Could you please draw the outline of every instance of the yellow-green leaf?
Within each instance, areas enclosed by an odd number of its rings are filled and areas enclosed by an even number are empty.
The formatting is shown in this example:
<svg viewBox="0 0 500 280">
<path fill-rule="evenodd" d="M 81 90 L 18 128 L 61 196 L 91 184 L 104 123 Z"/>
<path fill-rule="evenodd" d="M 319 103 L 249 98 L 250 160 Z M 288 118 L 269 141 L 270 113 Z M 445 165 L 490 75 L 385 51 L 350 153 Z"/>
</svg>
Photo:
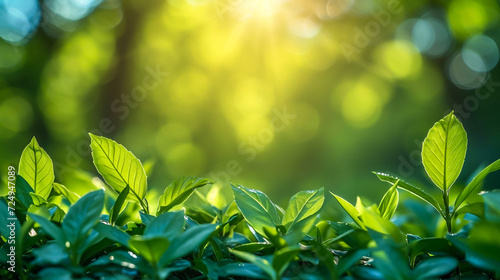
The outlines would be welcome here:
<svg viewBox="0 0 500 280">
<path fill-rule="evenodd" d="M 454 116 L 452 112 L 438 122 L 429 130 L 428 134 L 423 143 L 422 154 L 422 162 L 427 173 L 436 186 L 444 190 L 449 189 L 457 179 L 463 166 L 465 158 L 467 146 L 467 135 L 460 121 Z"/>
<path fill-rule="evenodd" d="M 31 141 L 22 152 L 19 167 L 19 175 L 21 175 L 32 188 L 36 194 L 42 197 L 46 200 L 49 196 L 51 191 L 55 176 L 54 175 L 53 164 L 51 159 L 47 153 L 39 145 L 34 136 Z"/>
<path fill-rule="evenodd" d="M 110 139 L 103 137 L 90 134 L 91 140 L 92 155 L 94 163 L 98 171 L 109 185 L 114 188 L 117 192 L 121 192 L 127 185 L 130 187 L 130 192 L 127 199 L 141 203 L 145 196 L 147 189 L 147 177 L 144 169 L 139 159 L 138 159 L 129 151 L 123 146 Z"/>
</svg>

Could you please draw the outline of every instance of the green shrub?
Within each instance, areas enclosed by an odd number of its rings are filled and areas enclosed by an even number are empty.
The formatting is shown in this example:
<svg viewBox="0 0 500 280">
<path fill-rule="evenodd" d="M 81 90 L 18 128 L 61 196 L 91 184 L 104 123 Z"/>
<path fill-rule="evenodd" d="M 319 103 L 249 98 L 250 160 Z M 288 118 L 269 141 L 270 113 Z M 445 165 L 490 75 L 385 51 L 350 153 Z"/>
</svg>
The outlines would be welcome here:
<svg viewBox="0 0 500 280">
<path fill-rule="evenodd" d="M 467 136 L 461 122 L 451 113 L 432 126 L 423 144 L 422 159 L 424 168 L 441 195 L 439 197 L 390 175 L 375 172 L 380 180 L 390 183 L 389 189 L 377 205 L 358 198 L 355 205 L 332 193 L 333 204 L 325 204 L 324 189 L 301 191 L 293 196 L 285 209 L 274 203 L 262 192 L 237 185 L 232 186 L 234 201 L 211 203 L 199 188 L 214 188 L 212 180 L 190 177 L 180 178 L 168 185 L 159 197 L 156 209 L 152 209 L 146 198 L 148 188 L 145 168 L 131 152 L 112 140 L 90 134 L 94 165 L 106 184 L 99 188 L 89 179 L 79 183 L 90 191 L 80 197 L 72 185 L 65 186 L 54 182 L 53 163 L 34 138 L 21 154 L 18 176 L 13 166 L 9 168 L 9 194 L 0 200 L 0 215 L 11 227 L 1 226 L 2 279 L 274 279 L 500 279 L 500 192 L 480 192 L 482 180 L 490 173 L 500 169 L 500 159 L 479 172 L 464 188 L 455 184 L 464 163 L 467 145 Z M 321 209 L 340 206 L 349 218 L 349 222 L 333 221 Z M 415 196 L 402 202 L 405 209 L 397 210 L 400 200 L 400 189 Z M 450 188 L 458 189 L 458 195 L 450 195 Z"/>
</svg>

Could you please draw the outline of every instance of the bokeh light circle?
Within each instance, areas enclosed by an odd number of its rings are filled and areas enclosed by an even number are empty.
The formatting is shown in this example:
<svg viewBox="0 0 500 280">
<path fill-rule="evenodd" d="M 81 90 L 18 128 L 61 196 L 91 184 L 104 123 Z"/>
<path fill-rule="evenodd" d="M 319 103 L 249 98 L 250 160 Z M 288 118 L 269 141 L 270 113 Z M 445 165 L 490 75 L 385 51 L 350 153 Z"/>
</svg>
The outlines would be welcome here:
<svg viewBox="0 0 500 280">
<path fill-rule="evenodd" d="M 483 62 L 482 67 L 481 65 L 482 60 L 475 60 L 475 66 L 483 70 L 481 71 L 476 71 L 470 68 L 464 61 L 462 53 L 458 53 L 450 60 L 448 68 L 448 72 L 450 80 L 459 88 L 467 90 L 477 88 L 484 84 L 486 80 L 487 76 L 486 69 Z"/>
<path fill-rule="evenodd" d="M 499 60 L 499 50 L 496 42 L 489 37 L 482 35 L 477 35 L 470 38 L 465 42 L 462 50 L 462 54 L 464 62 L 466 63 L 468 67 L 477 72 L 480 72 L 492 70 L 497 64 Z"/>
</svg>

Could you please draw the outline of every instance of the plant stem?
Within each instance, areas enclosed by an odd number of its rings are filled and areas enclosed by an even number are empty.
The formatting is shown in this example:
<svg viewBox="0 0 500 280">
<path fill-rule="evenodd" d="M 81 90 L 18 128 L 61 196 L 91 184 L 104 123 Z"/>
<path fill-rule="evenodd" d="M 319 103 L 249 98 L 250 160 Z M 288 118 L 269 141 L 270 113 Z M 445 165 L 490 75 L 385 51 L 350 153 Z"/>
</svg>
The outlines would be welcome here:
<svg viewBox="0 0 500 280">
<path fill-rule="evenodd" d="M 447 190 L 443 190 L 443 196 L 445 215 L 445 219 L 448 233 L 452 234 L 452 229 L 451 218 L 449 210 L 449 195 Z"/>
</svg>

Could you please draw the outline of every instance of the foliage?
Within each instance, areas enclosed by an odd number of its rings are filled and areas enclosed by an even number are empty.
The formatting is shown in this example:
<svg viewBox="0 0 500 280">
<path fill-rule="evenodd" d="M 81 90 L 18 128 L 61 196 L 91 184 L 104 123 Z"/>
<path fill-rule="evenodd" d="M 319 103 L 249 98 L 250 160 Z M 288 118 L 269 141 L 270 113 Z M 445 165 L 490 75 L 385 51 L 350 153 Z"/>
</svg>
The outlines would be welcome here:
<svg viewBox="0 0 500 280">
<path fill-rule="evenodd" d="M 159 199 L 157 210 L 150 209 L 146 196 L 147 190 L 146 174 L 140 161 L 121 145 L 107 138 L 91 135 L 94 164 L 110 188 L 91 191 L 81 197 L 67 187 L 54 182 L 51 160 L 34 138 L 21 155 L 15 191 L 0 200 L 0 216 L 7 221 L 7 202 L 15 201 L 15 214 L 17 218 L 16 245 L 17 269 L 15 274 L 2 269 L 1 279 L 273 279 L 482 279 L 500 278 L 500 241 L 500 192 L 478 193 L 483 180 L 489 173 L 500 169 L 500 161 L 496 161 L 477 174 L 450 205 L 450 189 L 454 188 L 465 158 L 467 136 L 459 120 L 451 113 L 434 125 L 424 141 L 422 156 L 425 170 L 442 195 L 438 198 L 424 190 L 390 175 L 376 173 L 379 179 L 392 185 L 377 205 L 359 197 L 354 205 L 337 195 L 326 196 L 339 204 L 325 204 L 324 188 L 298 192 L 290 200 L 285 210 L 273 202 L 265 193 L 239 185 L 232 185 L 234 200 L 221 206 L 212 204 L 198 189 L 211 187 L 212 181 L 200 178 L 188 177 L 177 179 L 166 187 Z M 324 216 L 322 208 L 339 206 L 349 217 L 349 223 Z M 2 265 L 6 265 L 6 253 L 9 249 L 7 229 L 1 228 Z M 400 199 L 399 190 L 404 190 L 420 199 Z M 426 218 L 428 208 L 437 210 L 433 213 L 443 219 Z M 404 207 L 412 211 L 397 211 L 401 200 Z"/>
</svg>

